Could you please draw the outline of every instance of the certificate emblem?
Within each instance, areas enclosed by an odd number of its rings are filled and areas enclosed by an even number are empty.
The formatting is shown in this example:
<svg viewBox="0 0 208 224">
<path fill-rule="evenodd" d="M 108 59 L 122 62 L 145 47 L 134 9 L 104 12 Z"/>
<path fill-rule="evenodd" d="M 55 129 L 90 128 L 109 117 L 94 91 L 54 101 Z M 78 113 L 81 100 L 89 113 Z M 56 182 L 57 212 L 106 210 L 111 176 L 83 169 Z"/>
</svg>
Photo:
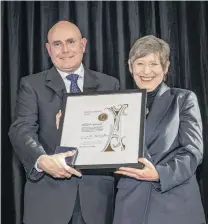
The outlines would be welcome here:
<svg viewBox="0 0 208 224">
<path fill-rule="evenodd" d="M 111 114 L 113 117 L 114 122 L 113 125 L 111 125 L 110 133 L 109 133 L 107 142 L 103 151 L 104 152 L 114 152 L 117 148 L 121 150 L 119 151 L 125 151 L 125 140 L 126 136 L 122 136 L 121 134 L 122 124 L 122 118 L 123 116 L 127 116 L 128 114 L 127 112 L 128 104 L 120 104 L 120 105 L 109 107 L 111 108 L 106 108 Z"/>
<path fill-rule="evenodd" d="M 98 116 L 98 120 L 102 121 L 106 121 L 108 119 L 108 115 L 105 113 L 103 113 Z"/>
</svg>

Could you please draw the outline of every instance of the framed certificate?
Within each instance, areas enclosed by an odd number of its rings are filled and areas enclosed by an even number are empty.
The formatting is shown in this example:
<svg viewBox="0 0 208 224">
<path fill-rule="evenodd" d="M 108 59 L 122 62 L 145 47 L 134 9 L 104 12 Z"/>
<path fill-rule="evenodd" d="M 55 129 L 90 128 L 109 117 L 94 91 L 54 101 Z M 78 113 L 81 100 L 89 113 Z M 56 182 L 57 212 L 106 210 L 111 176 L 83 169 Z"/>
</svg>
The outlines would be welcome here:
<svg viewBox="0 0 208 224">
<path fill-rule="evenodd" d="M 142 164 L 138 163 L 138 158 L 143 157 L 144 132 L 144 128 L 146 105 L 146 90 L 125 90 L 127 91 L 111 92 L 99 92 L 87 94 L 82 93 L 76 94 L 65 94 L 63 102 L 62 115 L 60 123 L 60 147 L 64 148 L 68 147 L 77 148 L 76 160 L 74 158 L 72 166 L 78 169 L 100 169 L 105 168 L 116 169 L 122 166 L 137 167 L 142 167 Z"/>
</svg>

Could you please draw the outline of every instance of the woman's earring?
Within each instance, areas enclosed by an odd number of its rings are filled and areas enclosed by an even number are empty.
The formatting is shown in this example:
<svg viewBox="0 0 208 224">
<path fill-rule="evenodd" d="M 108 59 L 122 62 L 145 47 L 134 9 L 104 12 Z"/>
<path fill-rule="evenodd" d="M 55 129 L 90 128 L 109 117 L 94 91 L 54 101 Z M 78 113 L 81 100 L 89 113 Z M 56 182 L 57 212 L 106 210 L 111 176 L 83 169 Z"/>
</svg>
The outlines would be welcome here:
<svg viewBox="0 0 208 224">
<path fill-rule="evenodd" d="M 166 81 L 167 77 L 167 73 L 165 73 L 163 79 L 163 81 Z"/>
</svg>

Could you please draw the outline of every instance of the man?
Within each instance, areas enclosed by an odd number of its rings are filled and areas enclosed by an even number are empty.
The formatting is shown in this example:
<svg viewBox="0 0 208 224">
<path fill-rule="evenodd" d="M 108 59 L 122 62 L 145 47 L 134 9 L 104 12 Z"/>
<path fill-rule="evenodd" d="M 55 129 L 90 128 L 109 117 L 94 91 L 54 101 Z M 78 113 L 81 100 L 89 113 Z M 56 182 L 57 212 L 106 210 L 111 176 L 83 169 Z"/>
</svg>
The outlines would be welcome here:
<svg viewBox="0 0 208 224">
<path fill-rule="evenodd" d="M 84 68 L 82 64 L 83 54 L 85 51 L 87 41 L 86 38 L 82 38 L 80 31 L 76 25 L 66 21 L 60 21 L 52 27 L 48 33 L 48 42 L 46 46 L 48 52 L 54 65 L 52 69 L 22 78 L 16 107 L 14 123 L 11 126 L 9 134 L 14 150 L 23 164 L 27 174 L 27 178 L 24 195 L 24 224 L 31 224 L 110 224 L 112 221 L 114 197 L 114 178 L 107 172 L 104 176 L 99 173 L 96 175 L 84 175 L 69 166 L 65 163 L 65 157 L 72 156 L 73 152 L 54 154 L 56 146 L 60 143 L 57 136 L 56 119 L 56 115 L 61 108 L 63 95 L 66 92 L 75 92 L 110 91 L 119 89 L 118 80 L 107 75 Z"/>
</svg>

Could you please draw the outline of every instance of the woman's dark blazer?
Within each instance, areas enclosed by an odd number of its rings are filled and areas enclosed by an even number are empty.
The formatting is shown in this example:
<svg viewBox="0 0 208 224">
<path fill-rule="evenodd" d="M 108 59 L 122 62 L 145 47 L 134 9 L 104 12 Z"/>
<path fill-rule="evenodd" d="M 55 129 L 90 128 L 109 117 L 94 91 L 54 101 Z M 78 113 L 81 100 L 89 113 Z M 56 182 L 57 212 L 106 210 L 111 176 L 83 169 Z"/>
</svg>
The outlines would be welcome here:
<svg viewBox="0 0 208 224">
<path fill-rule="evenodd" d="M 195 174 L 197 167 L 202 161 L 203 151 L 202 124 L 199 108 L 196 96 L 192 91 L 175 88 L 170 88 L 163 83 L 153 103 L 152 108 L 146 121 L 145 130 L 145 141 L 146 153 L 145 157 L 153 163 L 159 174 L 160 182 L 139 181 L 132 178 L 121 178 L 118 184 L 118 191 L 116 199 L 115 211 L 113 224 L 205 224 L 205 219 L 198 185 Z"/>
</svg>

